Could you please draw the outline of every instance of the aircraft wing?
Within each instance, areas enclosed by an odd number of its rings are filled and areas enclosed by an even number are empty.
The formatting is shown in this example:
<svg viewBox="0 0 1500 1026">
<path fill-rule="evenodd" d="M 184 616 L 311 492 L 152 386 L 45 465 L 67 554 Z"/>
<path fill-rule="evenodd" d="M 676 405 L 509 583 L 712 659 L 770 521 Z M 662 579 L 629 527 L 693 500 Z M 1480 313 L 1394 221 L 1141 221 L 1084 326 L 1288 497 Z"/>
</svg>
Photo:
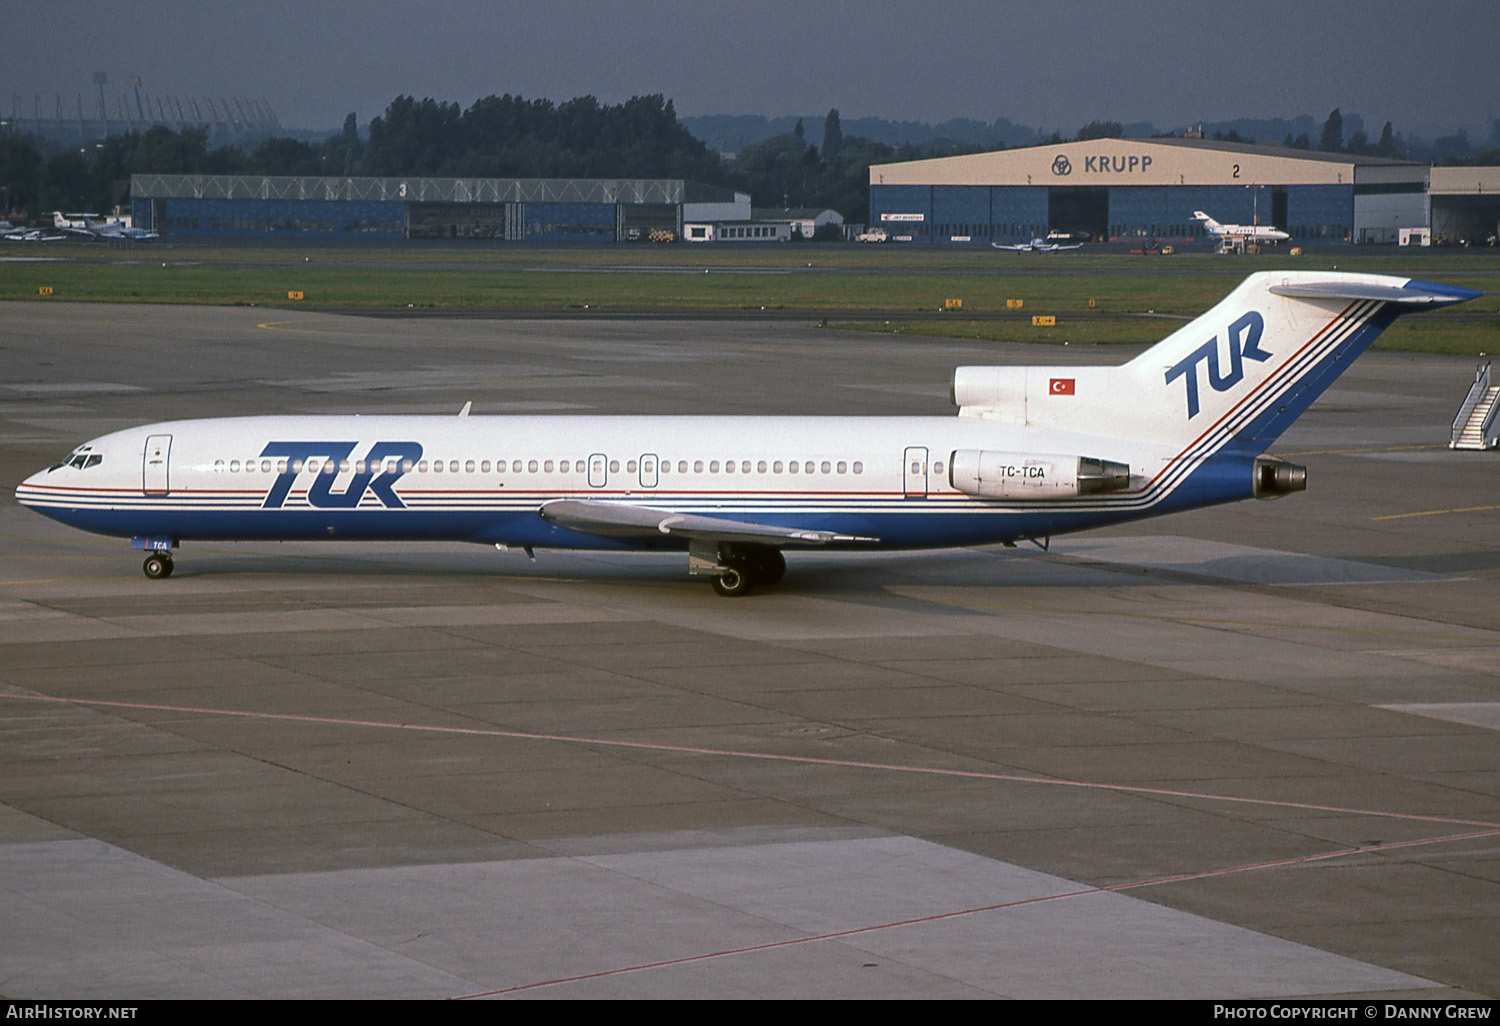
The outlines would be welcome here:
<svg viewBox="0 0 1500 1026">
<path fill-rule="evenodd" d="M 1034 247 L 1028 243 L 1009 245 L 992 242 L 991 247 L 999 250 L 1015 252 L 1028 252 L 1032 251 Z"/>
<path fill-rule="evenodd" d="M 550 523 L 587 533 L 617 537 L 651 537 L 659 535 L 673 535 L 686 538 L 752 542 L 769 545 L 819 546 L 833 542 L 876 542 L 878 538 L 744 522 L 718 517 L 681 513 L 671 510 L 598 500 L 556 500 L 542 505 L 538 513 Z"/>
</svg>

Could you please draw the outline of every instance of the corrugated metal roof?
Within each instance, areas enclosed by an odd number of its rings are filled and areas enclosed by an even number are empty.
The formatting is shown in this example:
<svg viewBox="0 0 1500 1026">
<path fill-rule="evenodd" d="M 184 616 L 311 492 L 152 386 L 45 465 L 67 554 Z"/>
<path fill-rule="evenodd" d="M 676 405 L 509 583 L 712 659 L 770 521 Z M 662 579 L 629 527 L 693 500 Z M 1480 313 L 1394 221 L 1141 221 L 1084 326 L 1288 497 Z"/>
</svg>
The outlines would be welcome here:
<svg viewBox="0 0 1500 1026">
<path fill-rule="evenodd" d="M 1422 166 L 1420 162 L 1339 152 L 1331 152 L 1282 146 L 1208 139 L 1173 137 L 1154 137 L 1134 141 L 1204 150 L 1279 157 L 1303 160 L 1323 161 L 1357 165 L 1407 165 Z"/>
<path fill-rule="evenodd" d="M 429 203 L 565 202 L 637 204 L 682 204 L 688 183 L 681 180 L 605 179 L 504 179 L 482 178 L 445 179 L 413 177 L 290 177 L 242 175 L 132 175 L 132 198 L 256 199 L 362 201 Z"/>
</svg>

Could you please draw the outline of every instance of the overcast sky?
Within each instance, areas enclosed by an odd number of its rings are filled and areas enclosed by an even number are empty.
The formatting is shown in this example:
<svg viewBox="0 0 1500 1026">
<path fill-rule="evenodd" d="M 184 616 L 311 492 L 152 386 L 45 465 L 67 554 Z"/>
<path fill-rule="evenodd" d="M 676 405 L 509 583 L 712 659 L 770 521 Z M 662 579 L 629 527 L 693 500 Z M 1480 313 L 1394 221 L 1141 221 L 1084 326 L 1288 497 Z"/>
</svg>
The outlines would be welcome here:
<svg viewBox="0 0 1500 1026">
<path fill-rule="evenodd" d="M 66 111 L 83 92 L 86 113 L 97 110 L 96 70 L 108 73 L 111 98 L 135 75 L 149 95 L 264 97 L 288 128 L 336 128 L 351 110 L 365 123 L 400 93 L 470 104 L 483 95 L 510 93 L 561 100 L 590 93 L 609 103 L 652 92 L 673 98 L 679 114 L 820 114 L 837 106 L 846 118 L 868 115 L 935 122 L 954 117 L 1009 120 L 1069 135 L 1091 119 L 1148 120 L 1163 128 L 1236 117 L 1325 116 L 1333 107 L 1362 115 L 1372 136 L 1387 119 L 1401 132 L 1434 135 L 1463 127 L 1482 139 L 1500 98 L 1500 5 L 1493 0 L 1240 0 L 1052 0 L 1048 2 L 856 0 L 366 0 L 344 3 L 294 0 L 0 0 L 5 58 L 0 64 L 0 115 L 32 114 L 37 93 L 49 117 L 61 92 Z"/>
</svg>

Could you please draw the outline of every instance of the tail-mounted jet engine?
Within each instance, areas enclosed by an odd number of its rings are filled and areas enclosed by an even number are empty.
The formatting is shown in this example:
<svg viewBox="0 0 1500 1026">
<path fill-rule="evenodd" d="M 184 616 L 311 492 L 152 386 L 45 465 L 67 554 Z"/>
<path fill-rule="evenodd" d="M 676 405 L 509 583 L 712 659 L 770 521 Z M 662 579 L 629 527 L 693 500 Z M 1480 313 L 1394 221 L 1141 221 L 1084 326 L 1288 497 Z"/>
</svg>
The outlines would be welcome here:
<svg viewBox="0 0 1500 1026">
<path fill-rule="evenodd" d="M 1293 464 L 1278 457 L 1262 455 L 1253 462 L 1253 493 L 1256 498 L 1273 499 L 1291 493 L 1305 490 L 1307 471 L 1304 466 Z"/>
<path fill-rule="evenodd" d="M 949 480 L 953 487 L 966 494 L 977 497 L 1007 499 L 1042 499 L 1094 495 L 1123 489 L 1129 486 L 1130 474 L 1128 465 L 1108 460 L 1068 455 L 1028 454 L 979 450 L 956 450 L 951 455 Z"/>
</svg>

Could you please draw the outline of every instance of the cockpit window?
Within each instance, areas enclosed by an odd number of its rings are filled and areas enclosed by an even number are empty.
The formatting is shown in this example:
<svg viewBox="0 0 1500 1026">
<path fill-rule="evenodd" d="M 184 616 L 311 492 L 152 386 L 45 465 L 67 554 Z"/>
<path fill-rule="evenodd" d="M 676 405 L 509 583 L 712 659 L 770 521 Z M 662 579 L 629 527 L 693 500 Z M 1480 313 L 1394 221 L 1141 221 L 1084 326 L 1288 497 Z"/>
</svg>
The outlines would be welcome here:
<svg viewBox="0 0 1500 1026">
<path fill-rule="evenodd" d="M 71 467 L 77 469 L 86 469 L 99 465 L 102 461 L 102 454 L 92 453 L 90 444 L 75 450 L 62 461 L 48 468 L 48 473 L 66 467 Z"/>
</svg>

